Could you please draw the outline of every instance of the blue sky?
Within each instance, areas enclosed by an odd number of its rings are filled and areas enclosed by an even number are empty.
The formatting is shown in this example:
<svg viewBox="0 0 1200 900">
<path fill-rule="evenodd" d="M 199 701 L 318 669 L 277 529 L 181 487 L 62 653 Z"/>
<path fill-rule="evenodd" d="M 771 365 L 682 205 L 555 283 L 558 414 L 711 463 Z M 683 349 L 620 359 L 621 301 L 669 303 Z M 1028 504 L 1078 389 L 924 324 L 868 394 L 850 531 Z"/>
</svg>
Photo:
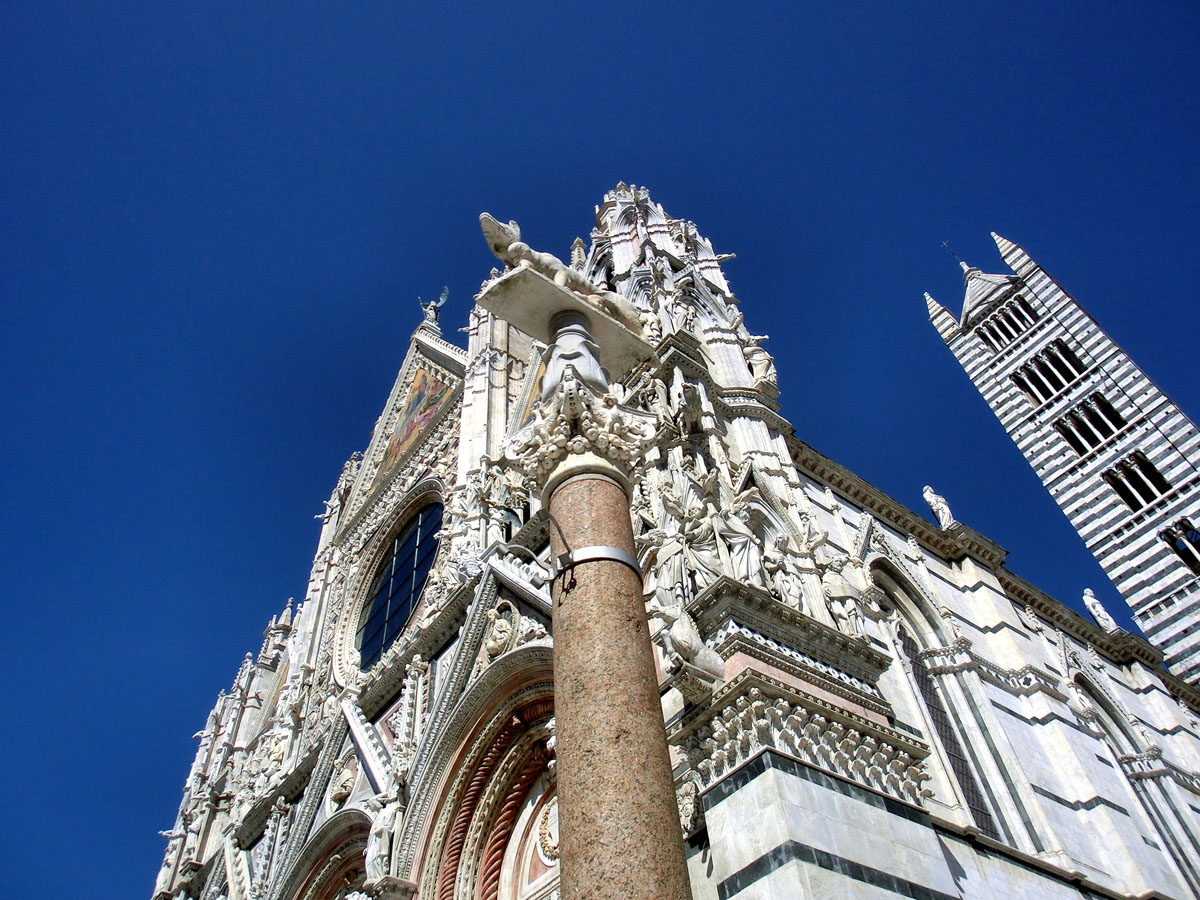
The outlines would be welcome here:
<svg viewBox="0 0 1200 900">
<path fill-rule="evenodd" d="M 1194 356 L 1200 320 L 1190 285 L 1200 223 L 1197 202 L 1200 15 L 1192 4 L 756 4 L 747 12 L 709 3 L 512 6 L 279 3 L 12 3 L 0 13 L 3 137 L 0 143 L 0 414 L 7 511 L 2 528 L 8 710 L 0 754 L 8 778 L 0 841 L 20 863 L 0 872 L 4 897 L 148 897 L 195 744 L 209 707 L 288 596 L 303 595 L 322 505 L 350 452 L 364 447 L 420 315 L 415 299 L 452 291 L 442 319 L 452 337 L 493 262 L 475 223 L 481 209 L 519 221 L 531 245 L 561 254 L 593 225 L 592 208 L 619 179 L 638 184 L 737 258 L 725 266 L 752 330 L 771 334 L 787 414 L 800 437 L 918 511 L 927 481 L 947 497 L 959 518 L 1010 549 L 1009 567 L 1073 606 L 1089 584 L 1123 622 L 1126 609 L 927 322 L 922 291 L 958 310 L 962 280 L 942 240 L 975 266 L 1000 271 L 989 230 L 1021 242 L 1191 415 L 1200 415 Z"/>
</svg>

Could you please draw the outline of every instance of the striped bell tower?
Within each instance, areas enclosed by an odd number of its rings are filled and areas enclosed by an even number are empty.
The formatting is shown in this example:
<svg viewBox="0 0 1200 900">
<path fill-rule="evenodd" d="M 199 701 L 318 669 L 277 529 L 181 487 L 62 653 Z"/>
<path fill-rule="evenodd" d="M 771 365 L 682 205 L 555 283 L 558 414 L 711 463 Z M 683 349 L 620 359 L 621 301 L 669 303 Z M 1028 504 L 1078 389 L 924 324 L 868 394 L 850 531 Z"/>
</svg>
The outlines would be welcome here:
<svg viewBox="0 0 1200 900">
<path fill-rule="evenodd" d="M 1200 675 L 1200 455 L 1200 433 L 1192 422 L 1154 383 L 1055 280 L 1018 245 L 992 233 L 1010 274 L 992 275 L 961 262 L 966 294 L 959 319 L 926 293 L 930 321 L 1133 611 L 1134 618 L 1151 641 L 1163 647 L 1169 669 L 1192 682 Z"/>
</svg>

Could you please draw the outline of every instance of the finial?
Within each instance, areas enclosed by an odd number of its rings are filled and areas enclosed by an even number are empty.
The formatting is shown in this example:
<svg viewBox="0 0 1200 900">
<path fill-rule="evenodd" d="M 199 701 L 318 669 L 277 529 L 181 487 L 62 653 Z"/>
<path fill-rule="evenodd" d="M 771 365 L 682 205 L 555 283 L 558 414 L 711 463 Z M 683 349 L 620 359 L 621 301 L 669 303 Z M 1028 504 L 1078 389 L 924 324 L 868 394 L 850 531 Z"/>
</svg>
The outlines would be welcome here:
<svg viewBox="0 0 1200 900">
<path fill-rule="evenodd" d="M 958 261 L 965 271 L 966 266 L 951 246 L 948 240 L 943 240 L 941 243 L 941 247 Z"/>
<path fill-rule="evenodd" d="M 582 270 L 586 262 L 586 245 L 581 237 L 577 236 L 571 246 L 570 251 L 570 263 L 571 267 L 578 270 Z"/>
</svg>

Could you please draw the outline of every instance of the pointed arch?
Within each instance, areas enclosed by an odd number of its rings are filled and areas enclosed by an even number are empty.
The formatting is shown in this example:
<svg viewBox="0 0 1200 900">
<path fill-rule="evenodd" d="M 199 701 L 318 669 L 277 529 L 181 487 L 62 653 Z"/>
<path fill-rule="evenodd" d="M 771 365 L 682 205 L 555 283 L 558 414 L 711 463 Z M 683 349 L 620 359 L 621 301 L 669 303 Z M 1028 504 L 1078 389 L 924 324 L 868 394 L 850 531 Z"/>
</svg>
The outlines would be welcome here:
<svg viewBox="0 0 1200 900">
<path fill-rule="evenodd" d="M 881 589 L 893 608 L 910 626 L 915 632 L 912 636 L 917 640 L 922 650 L 949 645 L 953 640 L 953 635 L 948 635 L 943 620 L 941 604 L 921 585 L 920 580 L 908 572 L 906 565 L 890 556 L 877 551 L 866 555 L 864 562 L 873 582 Z"/>
<path fill-rule="evenodd" d="M 1200 837 L 1193 823 L 1193 817 L 1184 815 L 1169 783 L 1162 778 L 1131 777 L 1131 764 L 1148 757 L 1157 759 L 1161 754 L 1161 748 L 1142 746 L 1144 742 L 1110 693 L 1082 670 L 1077 670 L 1070 679 L 1092 706 L 1089 717 L 1101 734 L 1103 742 L 1113 757 L 1111 764 L 1124 775 L 1129 793 L 1135 798 L 1181 876 L 1196 895 L 1200 897 Z"/>
<path fill-rule="evenodd" d="M 955 710 L 951 699 L 936 682 L 924 660 L 924 651 L 946 646 L 939 605 L 912 581 L 903 575 L 892 561 L 881 555 L 872 558 L 870 571 L 876 584 L 883 592 L 885 609 L 889 604 L 894 612 L 893 629 L 887 636 L 892 641 L 894 654 L 908 676 L 908 689 L 915 696 L 930 741 L 939 747 L 946 771 L 966 806 L 970 818 L 983 834 L 996 840 L 1004 840 L 992 810 L 997 804 L 996 797 L 986 798 L 980 775 L 981 765 L 967 739 L 960 715 Z"/>
<path fill-rule="evenodd" d="M 318 828 L 301 849 L 291 870 L 283 878 L 281 888 L 276 895 L 291 900 L 331 900 L 347 887 L 361 884 L 364 877 L 365 851 L 370 829 L 370 819 L 365 812 L 357 808 L 349 808 L 338 812 Z"/>
<path fill-rule="evenodd" d="M 1068 676 L 1086 698 L 1091 707 L 1089 717 L 1097 729 L 1103 734 L 1103 739 L 1118 757 L 1138 753 L 1142 750 L 1126 715 L 1117 702 L 1101 684 L 1079 668 L 1073 666 Z"/>
<path fill-rule="evenodd" d="M 589 279 L 596 283 L 603 282 L 612 285 L 613 260 L 612 244 L 606 241 L 602 243 L 593 243 L 591 257 L 585 265 L 585 271 Z"/>
<path fill-rule="evenodd" d="M 498 889 L 499 866 L 512 835 L 516 817 L 530 790 L 546 770 L 551 756 L 546 747 L 553 713 L 552 650 L 547 646 L 526 645 L 497 658 L 461 696 L 447 720 L 451 725 L 432 739 L 426 751 L 427 761 L 411 794 L 424 801 L 410 811 L 397 842 L 401 875 L 420 885 L 420 895 L 436 900 L 465 896 L 494 898 Z"/>
</svg>

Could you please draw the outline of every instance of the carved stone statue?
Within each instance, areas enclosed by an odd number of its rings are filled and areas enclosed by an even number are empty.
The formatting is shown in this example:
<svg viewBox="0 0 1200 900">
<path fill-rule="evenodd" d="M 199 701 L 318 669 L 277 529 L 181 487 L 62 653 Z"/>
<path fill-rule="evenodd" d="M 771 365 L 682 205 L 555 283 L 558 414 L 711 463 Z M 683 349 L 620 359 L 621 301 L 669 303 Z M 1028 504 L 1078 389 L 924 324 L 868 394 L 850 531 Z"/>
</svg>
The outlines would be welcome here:
<svg viewBox="0 0 1200 900">
<path fill-rule="evenodd" d="M 773 357 L 765 349 L 760 346 L 759 342 L 767 339 L 766 335 L 760 336 L 751 336 L 748 341 L 743 347 L 743 353 L 755 383 L 764 381 L 773 384 L 777 384 L 777 373 Z"/>
<path fill-rule="evenodd" d="M 184 860 L 198 860 L 200 834 L 204 824 L 203 817 L 199 808 L 185 814 L 186 830 L 184 849 Z"/>
<path fill-rule="evenodd" d="M 334 808 L 340 808 L 350 796 L 353 790 L 357 775 L 357 770 L 355 759 L 352 755 L 343 764 L 331 783 L 329 799 Z"/>
<path fill-rule="evenodd" d="M 763 587 L 763 544 L 751 526 L 748 501 L 738 497 L 729 510 L 714 518 L 713 525 L 728 551 L 728 574 L 734 579 L 746 584 L 758 587 Z"/>
<path fill-rule="evenodd" d="M 509 479 L 509 473 L 500 465 L 490 462 L 486 458 L 482 461 L 483 467 L 483 501 L 486 506 L 488 521 L 488 533 L 486 543 L 503 539 L 505 526 L 511 526 L 514 531 L 519 529 L 522 523 L 517 515 L 513 510 L 514 506 L 525 507 L 525 501 L 514 494 L 513 485 Z"/>
<path fill-rule="evenodd" d="M 593 306 L 617 319 L 636 335 L 643 336 L 642 322 L 637 310 L 630 302 L 618 294 L 595 285 L 580 271 L 572 268 L 551 254 L 534 250 L 521 241 L 520 228 L 514 220 L 505 225 L 487 213 L 481 213 L 480 218 L 481 229 L 494 254 L 511 268 L 527 265 L 556 283 L 580 295 Z"/>
<path fill-rule="evenodd" d="M 486 611 L 490 626 L 485 643 L 485 648 L 489 659 L 493 659 L 506 651 L 511 644 L 514 632 L 512 622 L 496 608 Z"/>
<path fill-rule="evenodd" d="M 424 318 L 424 322 L 436 326 L 439 320 L 440 308 L 447 302 L 449 290 L 448 287 L 444 287 L 438 299 L 425 302 L 418 299 L 418 302 L 422 310 Z"/>
<path fill-rule="evenodd" d="M 1072 678 L 1067 683 L 1069 693 L 1070 705 L 1074 707 L 1075 711 L 1086 718 L 1093 718 L 1097 715 L 1095 708 L 1087 694 L 1079 684 Z"/>
<path fill-rule="evenodd" d="M 645 592 L 656 597 L 661 605 L 670 605 L 678 600 L 685 600 L 688 582 L 685 558 L 685 538 L 676 514 L 683 514 L 674 491 L 669 487 L 664 490 L 663 510 L 658 526 L 645 533 L 642 543 L 644 550 L 643 569 L 646 573 Z"/>
<path fill-rule="evenodd" d="M 685 837 L 697 830 L 704 820 L 703 806 L 701 801 L 699 788 L 694 780 L 688 780 L 677 787 L 676 792 L 677 803 L 682 831 Z"/>
<path fill-rule="evenodd" d="M 672 411 L 678 431 L 683 435 L 687 435 L 704 431 L 703 411 L 703 397 L 701 388 L 695 383 L 688 381 L 682 381 L 678 386 L 678 390 L 672 407 Z"/>
<path fill-rule="evenodd" d="M 828 533 L 817 528 L 811 513 L 803 510 L 799 515 L 800 527 L 802 537 L 796 551 L 800 555 L 815 559 L 817 552 L 826 542 L 828 538 Z"/>
<path fill-rule="evenodd" d="M 154 891 L 154 896 L 169 892 L 173 873 L 173 867 L 169 858 L 164 860 L 157 876 Z"/>
<path fill-rule="evenodd" d="M 371 805 L 377 808 L 373 818 L 365 852 L 365 872 L 367 885 L 377 884 L 388 876 L 390 868 L 393 833 L 400 806 L 395 795 L 383 795 L 381 806 L 378 800 L 371 801 Z"/>
<path fill-rule="evenodd" d="M 665 626 L 659 633 L 671 669 L 677 668 L 680 661 L 687 663 L 711 679 L 718 680 L 724 676 L 724 661 L 717 652 L 705 644 L 694 622 L 681 605 L 663 606 L 653 599 L 649 608 L 652 616 L 661 620 Z"/>
<path fill-rule="evenodd" d="M 1084 590 L 1083 599 L 1084 605 L 1096 621 L 1105 631 L 1112 633 L 1119 630 L 1119 626 L 1094 594 L 1092 589 L 1088 588 Z"/>
<path fill-rule="evenodd" d="M 822 574 L 822 587 L 829 604 L 830 611 L 839 630 L 851 636 L 861 636 L 862 632 L 858 601 L 861 596 L 861 590 L 847 579 L 845 572 L 846 567 L 850 565 L 849 557 L 839 555 L 832 560 Z"/>
<path fill-rule="evenodd" d="M 649 311 L 640 311 L 639 318 L 646 338 L 652 343 L 657 344 L 662 336 L 662 326 L 660 318 L 656 313 Z"/>
<path fill-rule="evenodd" d="M 950 528 L 957 523 L 945 498 L 934 492 L 931 486 L 927 485 L 923 489 L 923 497 L 929 505 L 937 520 L 939 527 L 944 530 Z"/>
<path fill-rule="evenodd" d="M 764 550 L 763 563 L 764 570 L 769 578 L 770 586 L 784 604 L 794 609 L 801 609 L 803 605 L 803 585 L 801 575 L 792 558 L 789 547 L 789 540 L 786 534 L 779 534 L 772 545 Z"/>
<path fill-rule="evenodd" d="M 169 891 L 170 886 L 175 866 L 175 859 L 181 842 L 187 834 L 186 830 L 176 830 L 168 831 L 158 831 L 160 835 L 168 838 L 168 845 L 165 852 L 162 866 L 156 878 L 155 895 Z"/>
<path fill-rule="evenodd" d="M 672 509 L 668 504 L 672 502 L 670 495 L 664 494 L 663 501 L 666 508 L 679 518 L 682 525 L 683 555 L 679 577 L 686 586 L 690 581 L 695 592 L 700 593 L 717 579 L 722 569 L 721 558 L 712 516 L 707 505 L 703 512 L 676 507 Z M 668 538 L 664 538 L 664 545 L 666 549 Z"/>
<path fill-rule="evenodd" d="M 542 623 L 523 615 L 509 600 L 502 600 L 492 609 L 486 612 L 490 624 L 484 643 L 486 659 L 481 662 L 489 663 L 501 655 L 527 643 L 545 638 L 547 633 Z"/>
</svg>

